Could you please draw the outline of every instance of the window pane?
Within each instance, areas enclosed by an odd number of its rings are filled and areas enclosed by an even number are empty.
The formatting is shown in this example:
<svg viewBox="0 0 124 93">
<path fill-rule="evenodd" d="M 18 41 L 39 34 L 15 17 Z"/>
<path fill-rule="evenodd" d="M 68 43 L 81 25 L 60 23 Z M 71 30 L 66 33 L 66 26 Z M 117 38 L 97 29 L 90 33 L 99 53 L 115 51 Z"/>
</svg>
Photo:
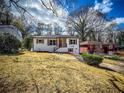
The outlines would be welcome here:
<svg viewBox="0 0 124 93">
<path fill-rule="evenodd" d="M 77 44 L 77 40 L 69 40 L 69 44 Z"/>
<path fill-rule="evenodd" d="M 38 42 L 39 43 L 44 43 L 44 40 L 43 39 L 39 39 Z"/>
<path fill-rule="evenodd" d="M 52 45 L 52 40 L 50 40 L 50 45 Z"/>
<path fill-rule="evenodd" d="M 49 45 L 56 45 L 56 42 L 58 41 L 54 40 L 49 40 Z"/>
<path fill-rule="evenodd" d="M 73 52 L 73 48 L 69 48 L 68 51 L 69 52 Z"/>
<path fill-rule="evenodd" d="M 53 40 L 53 45 L 56 45 L 56 40 Z"/>
</svg>

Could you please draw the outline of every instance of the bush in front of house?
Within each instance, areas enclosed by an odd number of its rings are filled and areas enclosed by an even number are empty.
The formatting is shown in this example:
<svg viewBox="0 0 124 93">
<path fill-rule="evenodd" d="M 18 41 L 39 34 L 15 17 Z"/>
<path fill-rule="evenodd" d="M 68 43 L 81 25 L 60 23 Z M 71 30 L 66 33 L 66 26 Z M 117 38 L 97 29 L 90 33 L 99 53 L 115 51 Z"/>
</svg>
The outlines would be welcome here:
<svg viewBox="0 0 124 93">
<path fill-rule="evenodd" d="M 121 61 L 124 62 L 124 58 L 117 55 L 114 55 L 110 56 L 105 56 L 104 58 L 117 61 Z"/>
<path fill-rule="evenodd" d="M 100 64 L 103 60 L 103 57 L 102 57 L 98 55 L 92 54 L 88 54 L 84 53 L 80 55 L 84 58 L 83 59 L 87 64 L 92 65 L 96 65 Z"/>
<path fill-rule="evenodd" d="M 0 53 L 3 54 L 16 53 L 17 53 L 19 48 L 20 48 L 21 44 L 21 42 L 14 36 L 9 33 L 1 33 L 0 36 Z"/>
<path fill-rule="evenodd" d="M 113 60 L 121 60 L 119 56 L 115 55 L 111 55 L 113 56 L 105 56 L 105 58 Z"/>
</svg>

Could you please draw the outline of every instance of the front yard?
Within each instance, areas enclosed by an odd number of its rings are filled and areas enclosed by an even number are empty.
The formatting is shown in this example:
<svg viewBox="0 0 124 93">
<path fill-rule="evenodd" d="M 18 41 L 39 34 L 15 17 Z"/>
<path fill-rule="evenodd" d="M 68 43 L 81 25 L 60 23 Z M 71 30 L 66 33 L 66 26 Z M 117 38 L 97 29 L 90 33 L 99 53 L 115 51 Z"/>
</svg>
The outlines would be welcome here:
<svg viewBox="0 0 124 93">
<path fill-rule="evenodd" d="M 124 75 L 114 72 L 97 68 L 95 67 L 89 66 L 81 62 L 72 55 L 66 54 L 46 53 L 28 52 L 24 52 L 17 55 L 1 55 L 0 58 L 0 93 L 123 93 L 124 91 Z"/>
</svg>

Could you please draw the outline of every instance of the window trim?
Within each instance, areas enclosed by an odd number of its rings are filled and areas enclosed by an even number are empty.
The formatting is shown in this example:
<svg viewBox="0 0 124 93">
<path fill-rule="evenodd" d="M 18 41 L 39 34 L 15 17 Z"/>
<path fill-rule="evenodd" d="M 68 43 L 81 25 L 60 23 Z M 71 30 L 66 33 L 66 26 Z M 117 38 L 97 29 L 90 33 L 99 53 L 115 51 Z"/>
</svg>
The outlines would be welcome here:
<svg viewBox="0 0 124 93">
<path fill-rule="evenodd" d="M 48 45 L 51 46 L 56 46 L 57 44 L 57 40 L 55 39 L 48 39 Z"/>
<path fill-rule="evenodd" d="M 69 45 L 77 45 L 77 39 L 69 39 Z"/>
<path fill-rule="evenodd" d="M 44 39 L 38 39 L 37 37 L 36 42 L 38 44 L 44 44 Z"/>
</svg>

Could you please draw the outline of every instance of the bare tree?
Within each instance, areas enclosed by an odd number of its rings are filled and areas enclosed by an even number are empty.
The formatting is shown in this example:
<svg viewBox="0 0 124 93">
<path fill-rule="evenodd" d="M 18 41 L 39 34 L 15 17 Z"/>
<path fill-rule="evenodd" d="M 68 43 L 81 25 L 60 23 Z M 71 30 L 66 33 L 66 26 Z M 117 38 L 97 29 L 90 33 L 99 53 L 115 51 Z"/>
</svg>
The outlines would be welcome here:
<svg viewBox="0 0 124 93">
<path fill-rule="evenodd" d="M 47 9 L 51 11 L 52 11 L 53 14 L 57 16 L 59 15 L 58 8 L 59 7 L 60 7 L 66 10 L 67 11 L 71 10 L 69 9 L 74 9 L 74 2 L 75 4 L 76 0 L 46 0 L 48 1 L 44 0 L 40 0 L 42 5 L 43 6 Z"/>
<path fill-rule="evenodd" d="M 54 0 L 48 0 L 47 2 L 44 0 L 40 0 L 42 5 L 43 6 L 47 9 L 51 11 L 52 11 L 53 14 L 57 16 L 58 16 L 57 9 L 56 10 L 57 6 L 54 4 L 56 3 L 52 1 Z"/>
<path fill-rule="evenodd" d="M 68 11 L 69 11 L 72 10 L 70 11 L 74 10 L 76 2 L 78 1 L 76 0 L 54 0 L 57 4 L 63 7 Z"/>
<path fill-rule="evenodd" d="M 101 32 L 105 29 L 106 21 L 104 17 L 100 12 L 96 11 L 91 7 L 87 7 L 85 8 L 84 8 L 80 10 L 77 12 L 78 11 L 74 12 L 73 12 L 72 16 L 69 17 L 69 20 L 72 26 L 72 28 L 73 26 L 75 30 L 81 39 L 82 41 L 89 40 L 94 40 L 96 41 L 97 40 L 98 42 L 100 34 L 99 32 Z"/>
<path fill-rule="evenodd" d="M 105 42 L 112 43 L 110 44 L 115 44 L 116 43 L 117 31 L 116 32 L 117 28 L 116 29 L 117 25 L 118 24 L 112 23 L 108 26 L 107 27 L 106 36 L 103 37 L 107 37 L 106 38 Z"/>
<path fill-rule="evenodd" d="M 119 32 L 117 38 L 118 42 L 116 43 L 119 45 L 124 45 L 124 29 L 120 31 Z"/>
</svg>

